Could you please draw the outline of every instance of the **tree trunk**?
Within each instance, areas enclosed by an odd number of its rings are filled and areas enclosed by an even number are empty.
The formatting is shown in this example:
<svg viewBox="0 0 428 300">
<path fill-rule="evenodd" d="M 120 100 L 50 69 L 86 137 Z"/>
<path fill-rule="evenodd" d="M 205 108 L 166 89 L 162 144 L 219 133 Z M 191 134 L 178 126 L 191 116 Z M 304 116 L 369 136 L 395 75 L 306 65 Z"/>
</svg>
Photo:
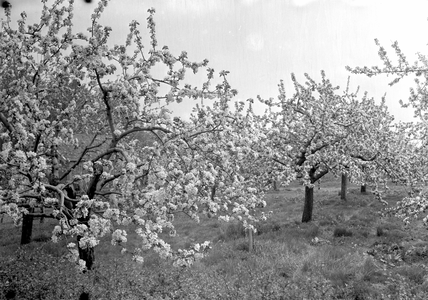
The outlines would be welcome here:
<svg viewBox="0 0 428 300">
<path fill-rule="evenodd" d="M 86 249 L 81 249 L 79 245 L 79 241 L 81 240 L 82 236 L 77 236 L 77 242 L 79 255 L 79 259 L 83 259 L 86 263 L 87 270 L 91 270 L 95 260 L 95 257 L 94 248 Z M 74 186 L 70 184 L 65 190 L 65 191 L 67 195 L 70 199 L 76 199 L 77 197 L 76 191 Z M 85 224 L 88 225 L 88 220 L 89 222 L 90 215 L 88 214 L 89 215 L 85 218 L 80 218 L 78 219 L 81 224 Z M 65 202 L 65 206 L 70 209 L 70 210 L 75 208 L 75 204 L 70 202 Z M 91 196 L 93 196 L 92 193 Z"/>
<path fill-rule="evenodd" d="M 55 186 L 56 185 L 59 183 L 59 157 L 57 147 L 56 145 L 52 145 L 51 148 L 51 156 L 52 162 L 51 173 L 50 184 Z"/>
<path fill-rule="evenodd" d="M 42 217 L 44 216 L 40 217 L 40 222 L 41 224 L 44 223 L 44 217 Z M 45 212 L 45 211 L 44 207 L 41 207 L 41 213 L 44 214 Z"/>
<path fill-rule="evenodd" d="M 249 252 L 253 252 L 254 248 L 253 229 L 249 229 L 247 230 L 248 234 L 248 238 L 249 244 L 248 250 Z"/>
<path fill-rule="evenodd" d="M 100 164 L 95 164 L 94 169 L 94 174 L 90 182 L 87 190 L 87 194 L 90 200 L 94 198 L 98 183 L 100 179 L 103 172 L 103 166 Z M 90 248 L 82 249 L 78 246 L 79 252 L 79 258 L 85 261 L 87 269 L 91 270 L 95 260 L 95 256 L 94 247 Z M 88 210 L 88 215 L 84 218 L 78 219 L 81 224 L 85 224 L 89 227 L 88 221 L 90 220 L 91 214 L 91 207 Z M 78 244 L 82 237 L 78 235 L 77 240 Z"/>
<path fill-rule="evenodd" d="M 86 263 L 86 268 L 89 270 L 91 270 L 95 261 L 95 255 L 94 248 L 90 248 L 82 249 L 78 246 L 79 256 L 79 258 L 85 261 Z M 82 237 L 78 235 L 77 239 L 77 243 L 79 246 L 79 242 Z"/>
<path fill-rule="evenodd" d="M 32 231 L 33 225 L 33 216 L 26 214 L 27 215 L 23 215 L 22 229 L 21 236 L 21 245 L 28 244 L 31 242 Z M 32 209 L 31 207 L 29 210 L 30 213 L 34 211 L 33 207 Z"/>
<path fill-rule="evenodd" d="M 304 208 L 302 218 L 302 222 L 306 223 L 312 220 L 313 203 L 314 199 L 314 189 L 306 186 L 305 189 L 305 197 Z"/>
<path fill-rule="evenodd" d="M 278 184 L 278 183 L 275 179 L 273 182 L 273 187 L 274 191 L 279 191 Z"/>
<path fill-rule="evenodd" d="M 347 201 L 347 185 L 348 179 L 346 174 L 344 173 L 342 173 L 341 178 L 341 192 L 340 197 L 341 195 L 341 200 Z"/>
<path fill-rule="evenodd" d="M 361 185 L 360 193 L 361 192 L 362 193 L 366 193 L 366 185 L 365 184 Z"/>
</svg>

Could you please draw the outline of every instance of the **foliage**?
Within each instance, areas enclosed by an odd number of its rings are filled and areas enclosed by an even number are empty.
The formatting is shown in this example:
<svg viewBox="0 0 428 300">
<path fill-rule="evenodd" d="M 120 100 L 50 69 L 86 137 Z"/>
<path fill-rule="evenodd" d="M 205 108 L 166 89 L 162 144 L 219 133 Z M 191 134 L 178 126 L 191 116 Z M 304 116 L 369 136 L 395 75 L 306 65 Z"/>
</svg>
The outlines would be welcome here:
<svg viewBox="0 0 428 300">
<path fill-rule="evenodd" d="M 302 180 L 305 185 L 313 187 L 314 183 L 329 172 L 340 174 L 344 172 L 351 174 L 356 181 L 365 182 L 364 167 L 370 170 L 370 162 L 375 160 L 385 145 L 385 140 L 390 133 L 390 124 L 393 118 L 388 113 L 384 101 L 379 106 L 365 94 L 360 101 L 357 94 L 349 92 L 348 87 L 342 96 L 338 91 L 339 87 L 334 86 L 326 77 L 325 73 L 321 71 L 321 82 L 317 82 L 305 73 L 306 80 L 305 84 L 300 84 L 292 73 L 292 79 L 296 92 L 290 97 L 286 97 L 284 82 L 280 82 L 278 101 L 258 99 L 267 106 L 265 114 L 258 118 L 260 130 L 266 134 L 265 142 L 270 150 L 269 157 L 273 166 L 287 166 L 296 172 L 296 176 Z"/>
<path fill-rule="evenodd" d="M 401 104 L 406 107 L 411 106 L 415 109 L 415 116 L 424 119 L 427 106 L 426 96 L 427 88 L 425 84 L 426 80 L 426 75 L 428 71 L 428 61 L 427 56 L 421 53 L 417 53 L 417 59 L 414 63 L 410 63 L 400 47 L 398 41 L 395 41 L 390 45 L 396 57 L 396 61 L 393 60 L 387 52 L 384 46 L 383 47 L 377 38 L 375 42 L 378 47 L 378 54 L 383 66 L 381 67 L 376 66 L 370 67 L 358 67 L 352 68 L 348 66 L 345 68 L 349 71 L 355 74 L 363 74 L 369 77 L 381 75 L 389 75 L 395 78 L 388 85 L 392 85 L 396 84 L 403 78 L 407 76 L 415 76 L 414 82 L 415 80 L 416 88 L 410 88 L 409 103 L 405 103 L 400 100 Z"/>
<path fill-rule="evenodd" d="M 403 174 L 401 177 L 406 184 L 412 188 L 410 195 L 402 200 L 396 207 L 388 210 L 387 213 L 393 213 L 402 218 L 407 225 L 412 217 L 416 217 L 425 212 L 427 205 L 426 191 L 420 188 L 426 184 L 427 149 L 427 134 L 428 130 L 427 121 L 427 87 L 428 61 L 426 55 L 417 52 L 417 59 L 412 65 L 407 58 L 396 41 L 391 45 L 396 57 L 396 61 L 391 57 L 376 38 L 375 42 L 379 49 L 378 53 L 383 66 L 365 67 L 357 67 L 353 68 L 346 66 L 349 71 L 356 74 L 363 74 L 368 76 L 387 75 L 394 77 L 390 85 L 398 84 L 402 78 L 409 76 L 414 76 L 415 87 L 411 87 L 409 97 L 406 103 L 400 100 L 400 104 L 404 107 L 411 106 L 414 110 L 415 122 L 400 125 L 401 133 L 398 140 L 401 150 L 397 153 L 399 158 L 395 164 L 395 170 L 399 170 Z M 390 155 L 390 158 L 394 160 L 394 156 Z"/>
<path fill-rule="evenodd" d="M 126 225 L 138 226 L 136 230 L 141 239 L 141 247 L 131 251 L 135 260 L 143 262 L 142 251 L 152 249 L 164 258 L 174 258 L 178 265 L 187 265 L 209 248 L 209 243 L 195 244 L 188 250 L 173 251 L 159 235 L 165 231 L 175 236 L 174 215 L 184 213 L 198 222 L 200 213 L 220 217 L 226 220 L 236 217 L 247 226 L 258 219 L 254 210 L 265 205 L 262 197 L 265 187 L 261 183 L 266 176 L 259 172 L 260 177 L 249 176 L 258 166 L 257 153 L 251 148 L 258 136 L 247 124 L 250 120 L 240 104 L 233 109 L 231 99 L 237 92 L 228 84 L 226 71 L 220 71 L 217 85 L 213 68 L 207 68 L 208 61 L 193 62 L 188 59 L 186 51 L 174 56 L 166 46 L 158 48 L 153 8 L 148 10 L 147 25 L 149 36 L 149 47 L 144 46 L 144 40 L 137 21 L 131 21 L 125 45 L 109 45 L 109 38 L 112 28 L 100 24 L 101 15 L 108 5 L 108 0 L 100 0 L 91 17 L 88 35 L 73 32 L 73 1 L 58 0 L 51 6 L 42 0 L 43 8 L 39 23 L 27 25 L 24 11 L 15 30 L 12 25 L 10 9 L 6 9 L 7 19 L 1 24 L 0 37 L 0 127 L 1 137 L 0 171 L 4 176 L 0 192 L 1 212 L 10 215 L 18 225 L 24 214 L 32 214 L 31 209 L 37 207 L 51 208 L 48 214 L 60 220 L 53 232 L 54 241 L 64 235 L 78 236 L 78 243 L 69 243 L 70 253 L 77 259 L 77 254 L 88 263 L 89 258 L 81 253 L 90 253 L 102 236 L 111 235 L 111 244 L 125 246 L 127 239 Z M 180 103 L 186 99 L 210 101 L 209 106 L 196 106 L 189 121 L 171 115 L 166 105 L 173 102 Z M 206 67 L 207 78 L 200 89 L 183 82 L 189 71 L 195 73 Z M 166 74 L 158 78 L 154 75 L 159 67 L 166 67 Z"/>
<path fill-rule="evenodd" d="M 305 187 L 305 203 L 301 222 L 311 221 L 313 206 L 313 189 L 316 182 L 329 173 L 338 176 L 345 173 L 355 183 L 371 185 L 375 194 L 382 200 L 382 190 L 393 172 L 389 171 L 394 162 L 390 162 L 389 158 L 392 153 L 389 149 L 394 147 L 396 134 L 392 124 L 393 118 L 389 113 L 384 99 L 378 104 L 365 92 L 361 98 L 357 91 L 353 93 L 349 89 L 349 80 L 345 91 L 341 93 L 338 86 L 334 86 L 322 71 L 319 83 L 305 73 L 306 81 L 302 84 L 296 78 L 293 73 L 291 77 L 295 90 L 291 97 L 286 95 L 285 85 L 282 80 L 279 85 L 279 95 L 277 100 L 271 99 L 265 100 L 258 96 L 258 101 L 265 105 L 266 109 L 262 115 L 258 115 L 253 111 L 254 125 L 260 133 L 260 141 L 257 147 L 263 155 L 264 166 L 271 175 L 273 181 L 278 182 L 283 185 L 288 185 L 291 180 L 299 179 Z"/>
</svg>

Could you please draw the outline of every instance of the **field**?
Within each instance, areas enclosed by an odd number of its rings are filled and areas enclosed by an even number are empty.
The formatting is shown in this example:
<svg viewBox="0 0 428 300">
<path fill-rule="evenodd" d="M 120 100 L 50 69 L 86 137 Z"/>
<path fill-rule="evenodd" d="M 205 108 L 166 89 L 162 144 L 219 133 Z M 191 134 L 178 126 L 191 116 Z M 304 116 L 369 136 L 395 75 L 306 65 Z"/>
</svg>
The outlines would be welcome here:
<svg viewBox="0 0 428 300">
<path fill-rule="evenodd" d="M 380 213 L 385 207 L 369 193 L 361 194 L 358 186 L 350 184 L 347 202 L 339 200 L 340 179 L 328 178 L 315 190 L 314 221 L 302 225 L 301 220 L 304 192 L 303 187 L 296 183 L 277 191 L 273 191 L 265 197 L 268 204 L 266 210 L 273 211 L 271 218 L 257 226 L 254 252 L 248 252 L 248 241 L 242 228 L 237 224 L 220 222 L 213 218 L 202 219 L 199 225 L 183 216 L 177 219 L 179 237 L 169 240 L 174 248 L 186 247 L 195 242 L 213 241 L 213 247 L 208 256 L 186 269 L 176 268 L 149 252 L 143 265 L 133 263 L 127 254 L 122 254 L 106 240 L 96 248 L 96 268 L 89 273 L 81 274 L 66 259 L 63 244 L 73 240 L 53 244 L 49 239 L 54 220 L 34 221 L 33 243 L 20 248 L 20 228 L 16 228 L 6 217 L 0 225 L 0 299 L 78 299 L 82 292 L 89 293 L 91 299 L 425 299 L 428 292 L 428 270 L 426 266 L 428 251 L 427 233 L 420 221 L 415 220 L 410 228 L 405 228 L 399 219 L 389 216 L 382 217 Z M 404 187 L 392 186 L 385 198 L 391 207 L 406 195 Z M 131 232 L 128 237 L 129 250 L 139 243 Z"/>
</svg>

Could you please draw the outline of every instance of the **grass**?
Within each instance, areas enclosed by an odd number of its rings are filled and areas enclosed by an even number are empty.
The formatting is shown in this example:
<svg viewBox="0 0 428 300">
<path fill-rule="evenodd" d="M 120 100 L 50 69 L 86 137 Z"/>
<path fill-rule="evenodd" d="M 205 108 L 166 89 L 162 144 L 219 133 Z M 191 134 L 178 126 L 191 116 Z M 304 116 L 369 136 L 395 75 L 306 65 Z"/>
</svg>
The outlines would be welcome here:
<svg viewBox="0 0 428 300">
<path fill-rule="evenodd" d="M 336 228 L 335 227 L 333 234 L 334 237 L 349 237 L 353 235 L 353 232 L 350 230 L 346 228 L 340 227 Z"/>
<path fill-rule="evenodd" d="M 315 190 L 315 205 L 312 223 L 300 223 L 304 195 L 302 186 L 293 184 L 280 191 L 272 192 L 266 196 L 267 209 L 274 212 L 271 218 L 258 224 L 254 252 L 248 252 L 248 243 L 241 225 L 234 223 L 223 223 L 213 218 L 201 218 L 201 224 L 196 224 L 183 216 L 176 219 L 179 236 L 168 240 L 173 248 L 186 247 L 195 242 L 215 241 L 210 254 L 190 268 L 182 269 L 172 267 L 171 263 L 148 253 L 143 265 L 134 264 L 129 257 L 120 254 L 120 249 L 112 247 L 106 239 L 96 250 L 96 266 L 93 272 L 79 274 L 64 258 L 64 244 L 54 244 L 48 240 L 54 220 L 45 220 L 44 224 L 34 223 L 33 243 L 20 248 L 20 228 L 15 228 L 7 219 L 0 227 L 0 300 L 12 295 L 17 299 L 78 299 L 82 292 L 88 293 L 92 299 L 425 299 L 428 291 L 428 272 L 425 266 L 428 259 L 428 239 L 424 228 L 418 223 L 410 229 L 404 228 L 402 222 L 395 218 L 381 217 L 378 212 L 384 207 L 369 194 L 359 194 L 359 187 L 350 185 L 347 202 L 341 201 L 337 193 L 341 182 L 331 178 Z M 393 187 L 385 198 L 392 205 L 406 194 L 402 187 Z M 129 233 L 128 242 L 131 246 L 139 244 L 135 234 Z"/>
</svg>

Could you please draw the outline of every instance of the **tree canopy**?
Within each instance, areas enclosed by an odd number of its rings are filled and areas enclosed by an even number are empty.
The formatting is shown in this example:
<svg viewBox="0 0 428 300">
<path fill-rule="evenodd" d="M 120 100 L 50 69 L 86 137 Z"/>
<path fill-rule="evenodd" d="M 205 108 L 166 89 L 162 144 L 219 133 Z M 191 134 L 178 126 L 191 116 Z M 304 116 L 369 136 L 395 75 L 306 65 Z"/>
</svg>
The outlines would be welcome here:
<svg viewBox="0 0 428 300">
<path fill-rule="evenodd" d="M 252 172 L 244 163 L 257 155 L 244 142 L 256 139 L 246 128 L 242 111 L 228 110 L 235 92 L 227 82 L 227 72 L 222 70 L 217 78 L 214 70 L 207 67 L 208 61 L 193 62 L 188 59 L 185 51 L 178 55 L 171 54 L 167 46 L 159 47 L 156 38 L 154 9 L 148 9 L 147 27 L 150 35 L 149 47 L 145 46 L 137 21 L 131 21 L 125 44 L 111 46 L 108 39 L 112 28 L 99 24 L 99 18 L 109 2 L 102 0 L 91 16 L 91 26 L 86 34 L 73 32 L 73 2 L 56 1 L 51 7 L 44 0 L 40 23 L 26 25 L 26 12 L 22 13 L 16 29 L 12 25 L 10 9 L 6 9 L 8 19 L 1 24 L 0 39 L 1 80 L 0 125 L 2 146 L 0 170 L 7 176 L 0 189 L 1 209 L 19 223 L 23 216 L 35 215 L 34 207 L 52 207 L 51 215 L 60 221 L 52 233 L 55 241 L 63 235 L 78 236 L 78 245 L 71 244 L 70 248 L 76 259 L 79 251 L 82 267 L 91 267 L 91 251 L 99 242 L 100 237 L 110 233 L 113 244 L 124 245 L 127 239 L 126 225 L 136 226 L 136 232 L 141 237 L 142 247 L 133 251 L 134 259 L 141 261 L 145 250 L 153 249 L 163 257 L 174 258 L 177 265 L 186 265 L 208 248 L 208 243 L 196 244 L 189 250 L 173 251 L 160 235 L 165 229 L 175 236 L 174 215 L 180 212 L 198 220 L 200 214 L 219 215 L 226 219 L 236 216 L 249 226 L 255 208 L 265 205 L 263 198 L 264 187 L 247 175 Z M 182 102 L 184 98 L 211 101 L 209 108 L 202 105 L 195 108 L 191 121 L 172 116 L 167 107 L 170 102 Z M 184 82 L 187 72 L 196 73 L 205 68 L 207 78 L 200 88 Z M 166 67 L 166 74 L 156 78 L 153 69 L 160 65 Z"/>
<path fill-rule="evenodd" d="M 257 98 L 267 109 L 261 114 L 254 109 L 254 100 L 235 102 L 236 91 L 228 81 L 228 71 L 215 72 L 208 64 L 208 60 L 192 62 L 185 51 L 177 55 L 171 52 L 167 46 L 159 47 L 154 19 L 155 9 L 149 9 L 146 22 L 149 39 L 145 40 L 137 20 L 129 23 L 129 32 L 123 45 L 111 45 L 109 39 L 112 28 L 100 24 L 100 18 L 109 1 L 100 0 L 91 17 L 91 24 L 86 34 L 73 32 L 73 1 L 56 0 L 50 7 L 44 0 L 40 22 L 28 26 L 25 11 L 13 28 L 9 7 L 0 29 L 0 169 L 2 176 L 0 188 L 0 209 L 19 224 L 23 218 L 42 215 L 59 219 L 52 238 L 56 241 L 65 235 L 77 236 L 77 243 L 69 243 L 70 253 L 83 269 L 92 267 L 95 247 L 103 236 L 110 235 L 112 244 L 121 246 L 137 261 L 144 261 L 145 251 L 150 249 L 182 266 L 189 265 L 209 248 L 209 242 L 193 244 L 190 249 L 172 249 L 161 234 L 177 235 L 173 220 L 177 214 L 183 214 L 197 221 L 204 215 L 225 220 L 238 219 L 247 228 L 254 229 L 254 223 L 268 216 L 257 209 L 266 206 L 264 195 L 273 181 L 286 185 L 298 178 L 306 188 L 303 222 L 312 220 L 313 185 L 327 173 L 350 175 L 355 182 L 373 185 L 375 193 L 380 194 L 377 187 L 390 179 L 412 185 L 420 183 L 425 173 L 417 160 L 425 149 L 411 143 L 416 134 L 419 138 L 426 127 L 420 125 L 418 133 L 411 133 L 412 124 L 394 124 L 384 99 L 378 103 L 367 95 L 334 86 L 322 71 L 320 83 L 305 74 L 306 81 L 303 85 L 292 75 L 295 93 L 287 97 L 284 83 L 280 81 L 278 100 Z M 172 115 L 168 104 L 194 101 L 188 119 Z M 135 230 L 141 241 L 141 246 L 135 249 L 125 249 L 129 229 Z M 205 82 L 194 86 L 186 82 L 188 74 L 206 73 Z M 370 74 L 368 69 L 355 69 Z M 39 213 L 36 208 L 48 209 Z"/>
</svg>

